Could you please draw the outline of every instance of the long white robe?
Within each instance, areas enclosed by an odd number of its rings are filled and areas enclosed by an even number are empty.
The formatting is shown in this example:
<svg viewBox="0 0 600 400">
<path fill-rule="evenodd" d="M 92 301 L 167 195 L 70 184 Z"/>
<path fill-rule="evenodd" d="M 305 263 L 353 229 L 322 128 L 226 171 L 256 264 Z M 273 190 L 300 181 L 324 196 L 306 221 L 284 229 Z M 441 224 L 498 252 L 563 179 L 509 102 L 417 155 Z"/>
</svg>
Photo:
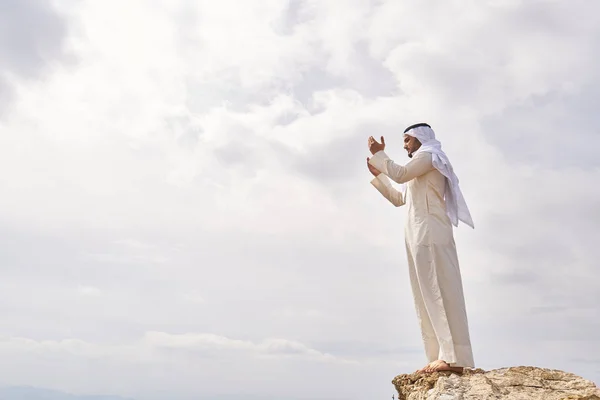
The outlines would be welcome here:
<svg viewBox="0 0 600 400">
<path fill-rule="evenodd" d="M 432 164 L 431 153 L 421 152 L 404 166 L 397 164 L 386 155 L 384 151 L 380 151 L 371 157 L 369 163 L 382 172 L 370 182 L 378 191 L 396 207 L 407 205 L 407 216 L 405 226 L 405 245 L 407 254 L 410 280 L 418 319 L 420 324 L 426 355 L 429 361 L 444 360 L 451 366 L 474 367 L 462 282 L 451 222 L 446 213 L 444 198 L 445 178 Z M 405 195 L 393 187 L 388 177 L 398 183 L 404 183 L 408 186 Z"/>
</svg>

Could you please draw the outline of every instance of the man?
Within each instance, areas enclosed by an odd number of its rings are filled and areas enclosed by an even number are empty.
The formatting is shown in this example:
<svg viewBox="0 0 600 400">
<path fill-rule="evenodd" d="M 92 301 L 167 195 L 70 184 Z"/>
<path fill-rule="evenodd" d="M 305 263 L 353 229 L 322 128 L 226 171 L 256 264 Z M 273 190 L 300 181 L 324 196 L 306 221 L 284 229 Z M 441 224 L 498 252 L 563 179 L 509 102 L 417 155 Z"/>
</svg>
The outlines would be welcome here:
<svg viewBox="0 0 600 400">
<path fill-rule="evenodd" d="M 373 156 L 367 159 L 367 166 L 375 177 L 370 183 L 396 207 L 406 205 L 405 244 L 407 254 L 411 286 L 425 349 L 429 364 L 418 372 L 452 371 L 462 373 L 464 367 L 474 367 L 462 284 L 452 225 L 457 226 L 459 220 L 474 228 L 470 214 L 458 185 L 458 180 L 448 159 L 430 126 L 423 122 L 408 127 L 404 132 L 404 148 L 412 160 L 404 166 L 397 164 L 386 155 L 384 137 L 379 144 L 371 135 L 368 140 L 368 147 Z M 402 185 L 401 191 L 393 187 L 388 178 Z"/>
</svg>

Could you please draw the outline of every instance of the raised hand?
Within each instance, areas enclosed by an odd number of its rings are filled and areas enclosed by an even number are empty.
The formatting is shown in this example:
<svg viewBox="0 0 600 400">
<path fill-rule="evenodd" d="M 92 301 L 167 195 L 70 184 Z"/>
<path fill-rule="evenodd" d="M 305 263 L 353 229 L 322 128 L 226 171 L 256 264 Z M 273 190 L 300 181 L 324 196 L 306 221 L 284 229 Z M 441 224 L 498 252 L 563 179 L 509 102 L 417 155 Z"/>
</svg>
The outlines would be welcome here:
<svg viewBox="0 0 600 400">
<path fill-rule="evenodd" d="M 385 137 L 381 136 L 381 143 L 379 143 L 375 140 L 373 136 L 368 137 L 368 146 L 369 150 L 372 154 L 376 154 L 377 152 L 385 149 L 385 143 L 384 138 Z"/>
<path fill-rule="evenodd" d="M 367 165 L 370 172 L 376 177 L 382 172 L 380 171 L 370 164 L 369 163 L 370 158 L 368 156 L 367 159 Z"/>
</svg>

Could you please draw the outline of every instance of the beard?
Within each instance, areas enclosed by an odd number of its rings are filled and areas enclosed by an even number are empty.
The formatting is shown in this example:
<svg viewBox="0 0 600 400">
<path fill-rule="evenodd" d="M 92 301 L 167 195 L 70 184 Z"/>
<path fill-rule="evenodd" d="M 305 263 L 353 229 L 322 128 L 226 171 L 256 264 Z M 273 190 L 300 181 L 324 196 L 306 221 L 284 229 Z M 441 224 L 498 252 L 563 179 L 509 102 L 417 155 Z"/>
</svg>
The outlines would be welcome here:
<svg viewBox="0 0 600 400">
<path fill-rule="evenodd" d="M 409 152 L 408 155 L 409 158 L 412 158 L 413 156 L 413 152 Z"/>
</svg>

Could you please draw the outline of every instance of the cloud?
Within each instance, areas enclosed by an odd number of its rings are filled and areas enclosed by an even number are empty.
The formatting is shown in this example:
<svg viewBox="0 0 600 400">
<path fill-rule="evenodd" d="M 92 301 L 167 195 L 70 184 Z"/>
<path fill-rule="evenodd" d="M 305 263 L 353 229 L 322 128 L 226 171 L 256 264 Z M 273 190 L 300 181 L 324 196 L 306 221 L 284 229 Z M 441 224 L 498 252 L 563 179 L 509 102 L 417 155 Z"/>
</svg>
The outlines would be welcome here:
<svg viewBox="0 0 600 400">
<path fill-rule="evenodd" d="M 184 301 L 196 304 L 202 304 L 206 303 L 206 300 L 201 296 L 195 293 L 189 293 L 182 296 L 182 297 Z"/>
<path fill-rule="evenodd" d="M 339 359 L 331 354 L 323 353 L 297 341 L 277 338 L 266 339 L 258 343 L 249 340 L 233 339 L 225 336 L 208 333 L 197 333 L 175 334 L 153 331 L 144 333 L 142 338 L 131 344 L 97 344 L 78 339 L 48 340 L 37 340 L 21 337 L 3 337 L 1 347 L 4 352 L 28 352 L 42 355 L 46 352 L 53 353 L 59 352 L 70 355 L 93 358 L 106 357 L 118 357 L 123 363 L 136 352 L 138 356 L 144 353 L 148 356 L 155 350 L 170 349 L 197 352 L 202 356 L 212 354 L 221 357 L 231 357 L 228 351 L 243 352 L 252 357 L 266 356 L 275 357 L 306 357 L 315 361 L 332 362 L 356 362 Z"/>
<path fill-rule="evenodd" d="M 44 74 L 51 68 L 53 62 L 72 62 L 64 46 L 64 40 L 67 34 L 67 27 L 63 16 L 59 14 L 50 2 L 42 0 L 8 0 L 3 3 L 3 11 L 0 17 L 0 24 L 3 28 L 3 37 L 0 41 L 0 90 L 0 111 L 4 111 L 5 107 L 10 104 L 14 88 L 15 79 L 43 79 Z M 35 26 L 35 29 L 25 28 L 29 26 Z"/>
<path fill-rule="evenodd" d="M 127 400 L 122 397 L 118 396 L 101 395 L 83 396 L 52 390 L 25 386 L 21 387 L 16 387 L 0 388 L 0 392 L 3 398 L 15 400 L 22 399 L 39 400 L 37 399 L 54 400 Z"/>
<path fill-rule="evenodd" d="M 102 292 L 101 290 L 95 287 L 89 286 L 82 286 L 80 285 L 77 289 L 78 293 L 84 296 L 97 296 L 101 294 Z"/>
<path fill-rule="evenodd" d="M 161 332 L 148 332 L 144 337 L 144 342 L 152 347 L 185 350 L 194 351 L 198 351 L 202 353 L 216 351 L 221 354 L 225 351 L 234 351 L 247 352 L 259 356 L 282 357 L 306 357 L 316 361 L 329 362 L 357 362 L 339 359 L 330 354 L 320 352 L 305 345 L 300 342 L 277 338 L 267 339 L 259 343 L 255 343 L 247 340 L 231 339 L 227 337 L 213 334 L 195 334 L 191 333 L 174 335 Z"/>
<path fill-rule="evenodd" d="M 484 130 L 491 141 L 511 159 L 522 164 L 535 164 L 548 168 L 579 168 L 592 170 L 600 165 L 592 150 L 599 146 L 598 119 L 595 113 L 590 112 L 591 105 L 597 103 L 600 90 L 594 83 L 575 90 L 559 89 L 537 96 L 532 96 L 528 101 L 507 108 L 501 113 L 488 118 L 484 122 Z"/>
<path fill-rule="evenodd" d="M 587 354 L 596 342 L 598 299 L 595 249 L 600 193 L 594 184 L 600 178 L 596 156 L 598 80 L 598 9 L 586 3 L 488 1 L 475 4 L 354 0 L 342 7 L 335 1 L 177 2 L 124 2 L 99 2 L 15 3 L 8 25 L 16 35 L 27 15 L 39 22 L 10 46 L 1 45 L 0 101 L 5 103 L 0 129 L 0 238 L 4 244 L 0 257 L 0 297 L 4 383 L 35 384 L 84 393 L 109 392 L 144 399 L 216 397 L 251 393 L 262 398 L 373 398 L 391 395 L 390 378 L 425 363 L 407 275 L 403 241 L 404 209 L 391 206 L 368 183 L 366 137 L 385 135 L 389 155 L 399 163 L 407 162 L 400 133 L 408 124 L 423 120 L 431 123 L 452 160 L 477 229 L 455 229 L 476 361 L 483 369 L 526 363 L 564 369 L 598 381 L 600 374 Z"/>
</svg>

